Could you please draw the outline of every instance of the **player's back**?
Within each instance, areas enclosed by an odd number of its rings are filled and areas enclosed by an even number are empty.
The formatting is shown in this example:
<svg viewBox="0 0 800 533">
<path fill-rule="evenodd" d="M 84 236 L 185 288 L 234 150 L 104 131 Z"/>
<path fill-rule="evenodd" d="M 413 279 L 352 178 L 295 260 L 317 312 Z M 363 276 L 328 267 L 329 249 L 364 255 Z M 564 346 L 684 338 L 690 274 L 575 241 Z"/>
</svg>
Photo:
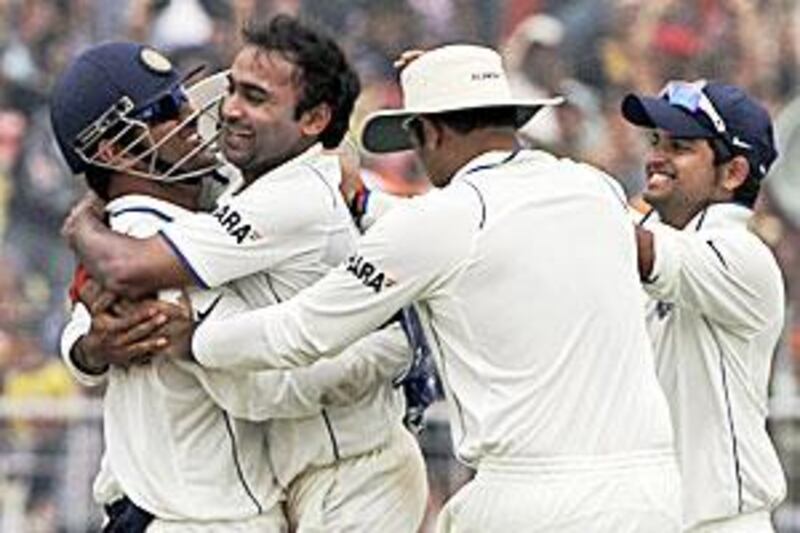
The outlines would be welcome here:
<svg viewBox="0 0 800 533">
<path fill-rule="evenodd" d="M 672 440 L 667 407 L 656 379 L 651 348 L 647 338 L 636 269 L 635 241 L 621 189 L 607 176 L 590 167 L 537 152 L 522 151 L 505 163 L 490 167 L 478 165 L 461 172 L 449 189 L 481 211 L 469 254 L 456 281 L 450 284 L 447 297 L 431 300 L 434 316 L 449 317 L 456 306 L 467 331 L 464 340 L 451 337 L 452 348 L 466 357 L 444 357 L 444 373 L 453 391 L 464 436 L 455 435 L 460 457 L 477 462 L 496 457 L 573 459 L 644 453 L 671 453 Z M 453 305 L 450 313 L 435 307 Z"/>
</svg>

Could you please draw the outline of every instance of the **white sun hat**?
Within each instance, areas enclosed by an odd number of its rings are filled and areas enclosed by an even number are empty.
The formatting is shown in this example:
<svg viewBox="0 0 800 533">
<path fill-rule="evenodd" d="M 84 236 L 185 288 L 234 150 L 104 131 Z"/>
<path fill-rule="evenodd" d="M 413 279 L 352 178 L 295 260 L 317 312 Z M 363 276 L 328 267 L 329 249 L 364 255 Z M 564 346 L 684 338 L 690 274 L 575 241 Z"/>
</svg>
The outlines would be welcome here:
<svg viewBox="0 0 800 533">
<path fill-rule="evenodd" d="M 458 110 L 500 108 L 516 108 L 516 128 L 523 126 L 543 107 L 557 105 L 563 102 L 563 97 L 535 99 L 513 98 L 500 54 L 490 48 L 473 45 L 448 45 L 424 53 L 401 72 L 401 85 L 405 105 L 402 109 L 384 110 L 373 113 L 366 119 L 361 141 L 366 150 L 377 153 L 391 152 L 410 149 L 413 145 L 403 126 L 405 121 L 416 115 L 434 114 Z"/>
</svg>

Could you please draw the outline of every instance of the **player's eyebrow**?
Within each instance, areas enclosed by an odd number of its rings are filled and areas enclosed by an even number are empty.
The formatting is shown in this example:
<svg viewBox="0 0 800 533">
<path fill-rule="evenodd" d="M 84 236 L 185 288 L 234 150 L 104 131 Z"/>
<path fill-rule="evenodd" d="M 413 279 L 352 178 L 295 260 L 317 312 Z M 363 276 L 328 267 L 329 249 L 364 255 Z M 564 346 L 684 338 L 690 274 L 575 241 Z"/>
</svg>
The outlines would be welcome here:
<svg viewBox="0 0 800 533">
<path fill-rule="evenodd" d="M 265 87 L 256 83 L 244 80 L 237 80 L 230 74 L 228 74 L 231 89 L 237 89 L 255 96 L 267 99 L 272 99 L 274 95 L 272 91 L 267 87 Z"/>
</svg>

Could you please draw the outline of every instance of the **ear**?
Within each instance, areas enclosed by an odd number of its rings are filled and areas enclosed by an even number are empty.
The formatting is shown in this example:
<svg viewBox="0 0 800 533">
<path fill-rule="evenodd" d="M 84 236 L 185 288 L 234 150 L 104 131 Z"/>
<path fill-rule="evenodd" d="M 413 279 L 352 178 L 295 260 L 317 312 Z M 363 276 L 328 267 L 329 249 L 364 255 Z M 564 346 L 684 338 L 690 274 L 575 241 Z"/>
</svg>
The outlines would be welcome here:
<svg viewBox="0 0 800 533">
<path fill-rule="evenodd" d="M 727 192 L 732 192 L 740 186 L 748 177 L 750 170 L 750 166 L 748 161 L 744 156 L 738 155 L 724 164 L 724 173 L 721 185 Z"/>
<path fill-rule="evenodd" d="M 332 118 L 332 111 L 328 104 L 323 102 L 311 109 L 304 112 L 301 116 L 299 121 L 300 129 L 303 135 L 309 137 L 314 137 L 320 135 L 327 127 L 330 123 Z"/>
<path fill-rule="evenodd" d="M 425 146 L 430 150 L 435 150 L 440 148 L 445 139 L 446 130 L 437 122 L 429 120 L 424 117 L 420 117 L 421 122 L 423 129 Z"/>
</svg>

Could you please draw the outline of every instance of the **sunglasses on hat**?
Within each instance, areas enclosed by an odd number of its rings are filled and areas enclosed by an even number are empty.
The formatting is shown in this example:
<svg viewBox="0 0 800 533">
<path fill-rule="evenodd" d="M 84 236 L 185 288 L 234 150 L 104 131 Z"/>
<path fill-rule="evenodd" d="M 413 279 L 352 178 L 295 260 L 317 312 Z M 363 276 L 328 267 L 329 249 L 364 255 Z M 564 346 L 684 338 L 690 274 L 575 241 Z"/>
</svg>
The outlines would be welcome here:
<svg viewBox="0 0 800 533">
<path fill-rule="evenodd" d="M 737 137 L 731 137 L 725 122 L 721 115 L 704 90 L 707 84 L 705 79 L 693 82 L 681 81 L 670 81 L 662 90 L 659 96 L 664 99 L 671 105 L 681 108 L 692 114 L 699 114 L 705 117 L 712 126 L 716 134 L 727 144 L 729 148 L 748 151 L 752 150 L 753 146 Z"/>
</svg>

